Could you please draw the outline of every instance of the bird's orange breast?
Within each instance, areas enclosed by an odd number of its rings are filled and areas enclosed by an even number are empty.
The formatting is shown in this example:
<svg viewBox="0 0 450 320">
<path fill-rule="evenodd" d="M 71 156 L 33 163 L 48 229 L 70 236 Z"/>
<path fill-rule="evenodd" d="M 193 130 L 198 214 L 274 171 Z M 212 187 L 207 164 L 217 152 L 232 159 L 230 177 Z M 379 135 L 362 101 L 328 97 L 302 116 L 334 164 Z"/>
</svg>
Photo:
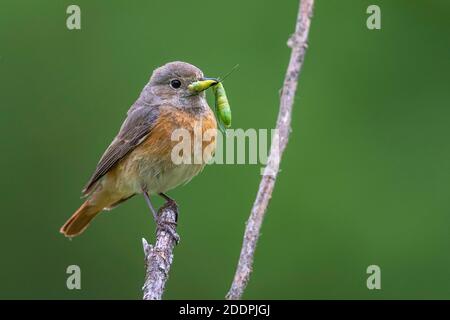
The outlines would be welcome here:
<svg viewBox="0 0 450 320">
<path fill-rule="evenodd" d="M 213 112 L 209 109 L 204 114 L 198 115 L 194 114 L 171 107 L 167 107 L 162 109 L 160 114 L 151 132 L 146 139 L 139 147 L 140 151 L 164 158 L 170 156 L 174 147 L 182 141 L 180 141 L 187 133 L 190 137 L 191 152 L 194 153 L 194 149 L 195 141 L 201 140 L 202 154 L 208 148 L 214 152 L 215 147 L 217 124 Z"/>
</svg>

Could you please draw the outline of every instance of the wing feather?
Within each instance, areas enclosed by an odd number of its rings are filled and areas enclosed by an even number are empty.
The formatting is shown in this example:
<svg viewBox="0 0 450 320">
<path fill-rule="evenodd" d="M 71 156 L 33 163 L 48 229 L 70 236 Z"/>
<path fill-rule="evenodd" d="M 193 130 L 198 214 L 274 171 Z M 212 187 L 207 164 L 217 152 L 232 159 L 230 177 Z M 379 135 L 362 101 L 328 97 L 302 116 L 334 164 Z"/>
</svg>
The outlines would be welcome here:
<svg viewBox="0 0 450 320">
<path fill-rule="evenodd" d="M 155 124 L 159 111 L 159 105 L 145 105 L 140 107 L 133 107 L 129 112 L 126 119 L 121 128 L 117 136 L 112 142 L 106 150 L 98 163 L 93 175 L 82 191 L 84 195 L 89 194 L 92 189 L 100 179 L 102 177 L 110 170 L 123 158 L 130 152 L 136 148 L 148 135 Z"/>
</svg>

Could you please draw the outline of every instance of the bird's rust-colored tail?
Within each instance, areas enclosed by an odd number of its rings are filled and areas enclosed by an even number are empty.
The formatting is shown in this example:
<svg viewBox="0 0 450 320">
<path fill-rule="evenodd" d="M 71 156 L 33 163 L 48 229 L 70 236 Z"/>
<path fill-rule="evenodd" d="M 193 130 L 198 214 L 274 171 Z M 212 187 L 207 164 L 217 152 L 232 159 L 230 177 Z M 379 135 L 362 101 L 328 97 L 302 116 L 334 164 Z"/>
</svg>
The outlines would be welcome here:
<svg viewBox="0 0 450 320">
<path fill-rule="evenodd" d="M 82 233 L 86 229 L 90 222 L 103 208 L 96 205 L 89 204 L 89 200 L 86 200 L 81 206 L 67 221 L 61 228 L 59 231 L 67 237 L 74 237 Z"/>
</svg>

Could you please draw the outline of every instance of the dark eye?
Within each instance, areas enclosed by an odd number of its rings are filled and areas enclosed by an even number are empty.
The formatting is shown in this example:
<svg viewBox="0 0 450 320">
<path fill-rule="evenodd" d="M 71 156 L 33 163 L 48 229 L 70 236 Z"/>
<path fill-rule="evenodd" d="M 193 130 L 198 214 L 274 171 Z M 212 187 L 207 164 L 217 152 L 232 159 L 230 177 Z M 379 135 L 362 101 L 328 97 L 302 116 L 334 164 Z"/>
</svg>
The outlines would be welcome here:
<svg viewBox="0 0 450 320">
<path fill-rule="evenodd" d="M 170 85 L 172 88 L 177 89 L 181 87 L 181 81 L 177 79 L 173 79 L 175 80 L 171 80 Z"/>
</svg>

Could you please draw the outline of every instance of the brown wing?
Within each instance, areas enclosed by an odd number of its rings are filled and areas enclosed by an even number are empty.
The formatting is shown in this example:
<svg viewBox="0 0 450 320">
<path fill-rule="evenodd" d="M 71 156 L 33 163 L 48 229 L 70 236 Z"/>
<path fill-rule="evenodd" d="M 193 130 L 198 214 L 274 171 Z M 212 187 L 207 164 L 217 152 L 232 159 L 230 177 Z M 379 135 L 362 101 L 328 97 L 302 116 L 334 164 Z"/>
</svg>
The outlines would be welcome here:
<svg viewBox="0 0 450 320">
<path fill-rule="evenodd" d="M 150 132 L 156 121 L 159 111 L 159 107 L 156 105 L 146 105 L 139 107 L 135 107 L 131 109 L 116 138 L 112 142 L 103 155 L 100 160 L 93 175 L 82 191 L 84 195 L 89 194 L 92 188 L 100 178 L 104 175 L 124 157 L 143 141 Z"/>
</svg>

